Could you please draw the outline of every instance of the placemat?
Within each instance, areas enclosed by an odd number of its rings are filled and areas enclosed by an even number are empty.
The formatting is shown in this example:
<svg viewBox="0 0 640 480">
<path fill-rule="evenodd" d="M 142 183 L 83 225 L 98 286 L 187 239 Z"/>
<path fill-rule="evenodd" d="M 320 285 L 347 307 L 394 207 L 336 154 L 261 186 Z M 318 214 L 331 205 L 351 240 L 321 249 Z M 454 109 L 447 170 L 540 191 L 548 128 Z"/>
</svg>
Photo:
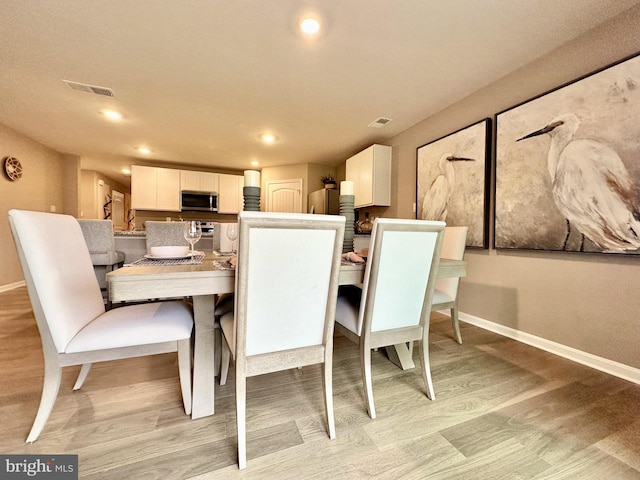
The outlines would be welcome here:
<svg viewBox="0 0 640 480">
<path fill-rule="evenodd" d="M 178 265 L 201 264 L 206 256 L 202 255 L 196 255 L 188 258 L 180 259 L 154 259 L 142 258 L 136 261 L 129 264 L 125 264 L 124 267 L 131 266 L 144 266 L 173 265 Z"/>
</svg>

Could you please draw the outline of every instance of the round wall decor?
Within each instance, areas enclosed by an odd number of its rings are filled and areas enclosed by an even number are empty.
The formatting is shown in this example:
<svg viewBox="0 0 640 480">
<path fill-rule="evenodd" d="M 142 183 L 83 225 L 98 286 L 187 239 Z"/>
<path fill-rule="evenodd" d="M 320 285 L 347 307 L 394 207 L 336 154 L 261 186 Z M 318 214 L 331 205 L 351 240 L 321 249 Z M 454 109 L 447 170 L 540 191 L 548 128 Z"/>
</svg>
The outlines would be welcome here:
<svg viewBox="0 0 640 480">
<path fill-rule="evenodd" d="M 11 181 L 15 181 L 19 180 L 22 176 L 23 172 L 22 166 L 19 160 L 13 157 L 6 157 L 4 160 L 4 171 L 7 176 Z"/>
</svg>

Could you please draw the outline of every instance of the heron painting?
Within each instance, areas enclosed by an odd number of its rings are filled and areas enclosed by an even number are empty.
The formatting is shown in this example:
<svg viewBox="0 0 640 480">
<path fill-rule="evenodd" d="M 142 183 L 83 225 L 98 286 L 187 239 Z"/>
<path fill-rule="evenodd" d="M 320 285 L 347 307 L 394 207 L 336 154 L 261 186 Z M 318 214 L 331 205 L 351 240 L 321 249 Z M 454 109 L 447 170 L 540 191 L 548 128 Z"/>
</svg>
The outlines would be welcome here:
<svg viewBox="0 0 640 480">
<path fill-rule="evenodd" d="M 636 56 L 504 112 L 496 115 L 496 170 L 495 247 L 601 253 L 640 254 L 640 125 L 640 57 Z"/>
<path fill-rule="evenodd" d="M 450 226 L 470 226 L 467 238 L 467 246 L 472 247 L 486 248 L 488 243 L 487 181 L 488 177 L 487 168 L 489 164 L 487 159 L 490 129 L 490 119 L 486 119 L 417 148 L 417 176 L 416 215 L 419 219 L 444 221 Z"/>
<path fill-rule="evenodd" d="M 441 156 L 439 163 L 439 174 L 431 184 L 423 198 L 422 205 L 421 218 L 425 220 L 447 221 L 449 202 L 454 192 L 455 184 L 455 170 L 452 162 L 459 161 L 474 161 L 474 159 L 456 156 L 451 153 L 446 153 Z"/>
</svg>

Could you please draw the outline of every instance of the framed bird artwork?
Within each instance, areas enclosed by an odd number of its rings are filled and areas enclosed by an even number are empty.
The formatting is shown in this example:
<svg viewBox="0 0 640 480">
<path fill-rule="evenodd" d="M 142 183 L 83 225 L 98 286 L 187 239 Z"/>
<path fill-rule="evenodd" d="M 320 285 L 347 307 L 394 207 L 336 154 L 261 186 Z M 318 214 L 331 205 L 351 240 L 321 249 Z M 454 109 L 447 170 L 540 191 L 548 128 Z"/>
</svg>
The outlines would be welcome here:
<svg viewBox="0 0 640 480">
<path fill-rule="evenodd" d="M 491 120 L 487 118 L 422 146 L 417 149 L 417 159 L 416 218 L 420 219 L 445 221 L 449 226 L 468 226 L 467 247 L 488 248 L 489 200 L 488 202 L 490 163 L 488 158 L 491 127 Z"/>
<path fill-rule="evenodd" d="M 495 230 L 494 247 L 502 248 L 597 253 L 640 254 L 640 56 L 636 55 L 525 102 L 496 115 Z"/>
</svg>

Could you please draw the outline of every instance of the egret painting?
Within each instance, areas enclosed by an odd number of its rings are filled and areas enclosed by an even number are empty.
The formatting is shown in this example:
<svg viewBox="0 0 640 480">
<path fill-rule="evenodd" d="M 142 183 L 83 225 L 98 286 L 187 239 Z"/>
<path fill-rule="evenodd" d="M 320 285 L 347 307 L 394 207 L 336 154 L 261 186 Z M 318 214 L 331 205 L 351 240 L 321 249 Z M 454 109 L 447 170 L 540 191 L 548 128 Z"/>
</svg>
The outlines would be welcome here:
<svg viewBox="0 0 640 480">
<path fill-rule="evenodd" d="M 488 219 L 487 202 L 488 188 L 487 184 L 489 163 L 487 159 L 490 131 L 490 119 L 486 119 L 422 146 L 417 149 L 417 166 L 416 215 L 419 219 L 444 221 L 450 226 L 468 226 L 467 247 L 488 248 Z"/>
<path fill-rule="evenodd" d="M 495 248 L 533 249 L 599 253 L 640 254 L 640 57 L 636 56 L 496 115 L 496 157 Z"/>
</svg>

